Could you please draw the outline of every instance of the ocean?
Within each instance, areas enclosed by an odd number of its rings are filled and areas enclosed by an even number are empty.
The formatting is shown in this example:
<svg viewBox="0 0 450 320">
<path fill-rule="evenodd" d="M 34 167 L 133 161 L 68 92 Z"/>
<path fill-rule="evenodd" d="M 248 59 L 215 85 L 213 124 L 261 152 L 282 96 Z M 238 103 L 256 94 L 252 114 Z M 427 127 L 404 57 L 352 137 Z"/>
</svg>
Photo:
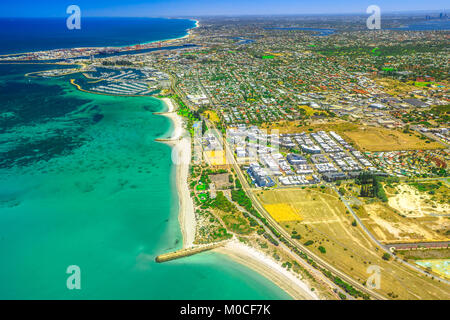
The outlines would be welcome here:
<svg viewBox="0 0 450 320">
<path fill-rule="evenodd" d="M 267 279 L 217 253 L 209 252 L 170 262 L 158 264 L 153 259 L 159 254 L 182 247 L 182 237 L 178 220 L 178 202 L 175 180 L 175 171 L 171 161 L 169 146 L 155 142 L 155 138 L 167 136 L 173 130 L 171 122 L 164 116 L 153 114 L 164 110 L 165 106 L 160 100 L 149 97 L 117 97 L 91 94 L 79 91 L 69 83 L 69 77 L 49 78 L 26 78 L 25 73 L 50 69 L 55 66 L 30 64 L 0 64 L 0 256 L 0 299 L 290 299 L 287 294 Z M 69 265 L 79 266 L 81 273 L 81 290 L 69 290 L 66 285 L 67 277 L 66 270 Z M 176 29 L 159 34 L 161 39 L 177 34 L 182 36 L 193 21 L 179 20 Z M 40 50 L 51 46 L 43 40 L 43 48 L 32 40 L 29 47 L 19 39 L 10 47 L 22 51 Z M 130 42 L 158 40 L 157 31 L 147 38 L 130 34 Z M 125 30 L 120 36 L 123 45 L 127 41 Z"/>
<path fill-rule="evenodd" d="M 0 18 L 0 54 L 19 53 L 53 49 L 86 47 L 125 46 L 184 37 L 188 30 L 195 27 L 196 23 L 192 20 L 182 19 L 142 18 L 85 18 L 81 17 L 81 29 L 69 30 L 66 25 L 66 18 Z"/>
</svg>

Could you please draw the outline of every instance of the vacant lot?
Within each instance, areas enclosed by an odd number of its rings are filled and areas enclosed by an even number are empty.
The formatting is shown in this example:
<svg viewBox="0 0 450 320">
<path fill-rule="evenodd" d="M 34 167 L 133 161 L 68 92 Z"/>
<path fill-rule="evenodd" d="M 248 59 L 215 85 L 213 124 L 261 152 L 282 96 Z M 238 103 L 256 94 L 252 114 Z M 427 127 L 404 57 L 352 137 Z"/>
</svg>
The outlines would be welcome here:
<svg viewBox="0 0 450 320">
<path fill-rule="evenodd" d="M 400 131 L 376 127 L 361 126 L 351 122 L 343 121 L 310 124 L 306 126 L 300 124 L 294 121 L 290 122 L 286 121 L 281 123 L 274 123 L 266 124 L 262 127 L 270 132 L 275 129 L 282 133 L 289 133 L 327 131 L 335 131 L 348 141 L 363 151 L 387 151 L 410 150 L 419 150 L 440 149 L 445 148 L 440 143 L 432 141 L 426 144 L 427 139 L 421 139 L 419 134 L 412 132 L 407 134 Z"/>
<path fill-rule="evenodd" d="M 450 202 L 449 198 L 450 194 L 450 188 L 442 182 L 440 186 L 436 183 L 430 182 L 425 183 L 399 184 L 392 188 L 387 187 L 386 189 L 389 200 L 389 206 L 394 209 L 400 214 L 411 218 L 416 217 L 421 217 L 433 215 L 438 216 L 448 214 L 450 214 Z"/>
<path fill-rule="evenodd" d="M 450 249 L 429 249 L 425 250 L 397 250 L 397 254 L 405 258 L 405 259 L 416 260 L 437 259 L 445 259 L 450 260 Z"/>
<path fill-rule="evenodd" d="M 209 175 L 209 177 L 212 183 L 214 183 L 217 190 L 219 190 L 228 189 L 232 184 L 229 179 L 230 174 L 228 173 L 222 173 L 220 174 L 215 174 Z"/>
<path fill-rule="evenodd" d="M 283 214 L 275 211 L 279 209 L 287 214 L 285 218 L 279 221 L 298 221 L 303 220 L 304 223 L 321 221 L 320 222 L 328 221 L 331 217 L 331 222 L 335 222 L 338 220 L 334 217 L 330 216 L 330 210 L 345 210 L 340 200 L 333 196 L 325 193 L 319 192 L 320 188 L 311 189 L 284 189 L 264 191 L 259 196 L 263 205 L 266 209 L 269 208 L 268 212 L 278 221 L 277 218 Z M 288 220 L 290 216 L 292 219 Z"/>
<path fill-rule="evenodd" d="M 319 112 L 325 112 L 327 111 L 318 110 L 314 109 L 309 106 L 305 105 L 298 106 L 300 107 L 298 108 L 303 109 L 308 116 L 314 115 L 314 113 Z"/>
<path fill-rule="evenodd" d="M 377 201 L 359 206 L 357 210 L 358 214 L 366 226 L 378 240 L 384 243 L 417 242 L 438 241 L 446 241 L 450 239 L 450 218 L 447 216 L 450 211 L 450 207 L 448 201 L 449 187 L 443 183 L 439 182 L 428 181 L 420 183 L 400 183 L 384 187 L 388 198 L 388 203 L 382 203 Z"/>
<path fill-rule="evenodd" d="M 445 217 L 428 216 L 414 217 L 403 216 L 392 209 L 389 205 L 378 202 L 365 205 L 358 210 L 358 214 L 365 225 L 377 239 L 384 243 L 418 242 L 435 241 L 443 241 L 450 240 L 446 232 L 450 227 L 450 220 Z"/>
<path fill-rule="evenodd" d="M 205 161 L 211 165 L 215 166 L 219 166 L 226 165 L 227 163 L 226 158 L 225 151 L 221 150 L 215 150 L 211 151 L 204 151 Z"/>
<path fill-rule="evenodd" d="M 309 188 L 299 189 L 286 189 L 258 191 L 257 195 L 263 205 L 277 204 L 282 203 L 288 204 L 302 216 L 303 221 L 284 221 L 279 224 L 290 233 L 301 243 L 306 245 L 312 251 L 337 268 L 348 274 L 361 283 L 365 283 L 370 275 L 368 271 L 368 266 L 375 265 L 380 267 L 382 277 L 379 292 L 390 297 L 402 299 L 450 299 L 450 288 L 446 285 L 425 277 L 407 268 L 392 260 L 388 261 L 382 259 L 382 253 L 358 226 L 352 225 L 353 219 L 332 189 Z M 325 248 L 325 253 L 320 252 L 319 247 Z"/>
<path fill-rule="evenodd" d="M 407 134 L 399 131 L 382 128 L 370 127 L 361 127 L 356 130 L 342 132 L 343 135 L 357 146 L 361 151 L 387 151 L 410 150 L 439 149 L 444 147 L 439 143 L 435 142 L 426 143 L 427 140 L 420 139 L 415 133 Z"/>
</svg>

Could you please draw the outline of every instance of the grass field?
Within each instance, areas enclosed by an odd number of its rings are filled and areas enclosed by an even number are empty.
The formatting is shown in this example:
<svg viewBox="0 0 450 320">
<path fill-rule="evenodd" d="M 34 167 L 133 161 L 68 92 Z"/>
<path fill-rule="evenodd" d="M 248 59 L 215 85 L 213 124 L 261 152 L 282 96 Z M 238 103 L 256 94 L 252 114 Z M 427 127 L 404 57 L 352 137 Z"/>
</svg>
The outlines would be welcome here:
<svg viewBox="0 0 450 320">
<path fill-rule="evenodd" d="M 307 243 L 309 248 L 329 263 L 341 270 L 363 284 L 367 281 L 369 276 L 368 267 L 375 264 L 381 268 L 381 287 L 378 291 L 388 297 L 403 299 L 450 299 L 450 290 L 449 286 L 430 279 L 396 262 L 382 259 L 382 253 L 359 227 L 352 225 L 353 218 L 333 190 L 329 189 L 324 190 L 317 188 L 297 189 L 284 189 L 260 191 L 256 194 L 263 205 L 282 203 L 289 204 L 302 215 L 303 221 L 284 221 L 279 224 L 293 235 L 300 236 L 299 242 L 303 244 Z M 320 253 L 319 247 L 325 248 L 327 253 Z"/>
<path fill-rule="evenodd" d="M 441 144 L 433 141 L 429 143 L 426 143 L 427 139 L 423 140 L 418 137 L 414 133 L 408 134 L 395 130 L 373 127 L 360 127 L 356 130 L 346 131 L 341 132 L 344 139 L 346 138 L 355 144 L 361 151 L 386 151 L 409 150 L 423 150 L 444 148 Z"/>
<path fill-rule="evenodd" d="M 206 118 L 207 118 L 214 122 L 219 122 L 220 120 L 215 111 L 211 111 L 209 110 L 204 112 Z"/>
<path fill-rule="evenodd" d="M 397 80 L 386 78 L 378 78 L 380 79 L 375 79 L 375 82 L 380 85 L 383 86 L 385 92 L 391 95 L 397 96 L 407 94 L 417 89 L 416 87 L 410 84 L 407 84 Z"/>
<path fill-rule="evenodd" d="M 196 186 L 196 190 L 200 191 L 205 190 L 206 190 L 206 185 L 204 184 L 200 184 Z"/>
<path fill-rule="evenodd" d="M 198 197 L 201 202 L 205 202 L 209 199 L 208 198 L 207 194 L 201 193 L 202 194 L 198 194 Z"/>
<path fill-rule="evenodd" d="M 322 123 L 318 123 L 305 126 L 293 121 L 290 122 L 286 121 L 281 123 L 273 123 L 265 124 L 261 127 L 269 131 L 275 129 L 282 133 L 313 132 L 322 131 L 334 131 L 341 135 L 342 137 L 362 151 L 386 151 L 409 150 L 418 150 L 441 149 L 445 148 L 442 144 L 432 141 L 427 144 L 428 139 L 421 139 L 419 133 L 413 133 L 407 134 L 400 131 L 377 127 L 372 127 L 362 126 L 346 121 L 341 121 Z"/>
</svg>

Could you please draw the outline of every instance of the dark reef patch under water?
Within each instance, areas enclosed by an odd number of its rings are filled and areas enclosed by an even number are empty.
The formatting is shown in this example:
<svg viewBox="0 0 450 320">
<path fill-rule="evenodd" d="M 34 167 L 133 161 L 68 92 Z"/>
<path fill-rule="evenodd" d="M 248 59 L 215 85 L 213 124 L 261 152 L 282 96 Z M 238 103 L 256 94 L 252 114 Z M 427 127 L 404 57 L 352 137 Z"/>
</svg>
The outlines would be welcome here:
<svg viewBox="0 0 450 320">
<path fill-rule="evenodd" d="M 39 161 L 47 161 L 56 156 L 64 155 L 81 146 L 86 139 L 83 134 L 87 126 L 98 123 L 103 117 L 101 110 L 89 99 L 66 95 L 69 88 L 65 78 L 43 79 L 30 78 L 23 75 L 27 72 L 53 68 L 48 66 L 20 65 L 0 65 L 0 92 L 0 168 L 9 168 L 15 166 L 27 166 Z"/>
<path fill-rule="evenodd" d="M 49 85 L 32 82 L 7 81 L 0 84 L 1 113 L 13 113 L 15 116 L 0 118 L 1 123 L 0 130 L 0 134 L 11 128 L 18 125 L 26 125 L 43 121 L 48 121 L 55 118 L 65 116 L 72 112 L 76 111 L 80 106 L 91 101 L 86 99 L 72 98 L 64 97 L 65 92 L 59 85 Z"/>
</svg>

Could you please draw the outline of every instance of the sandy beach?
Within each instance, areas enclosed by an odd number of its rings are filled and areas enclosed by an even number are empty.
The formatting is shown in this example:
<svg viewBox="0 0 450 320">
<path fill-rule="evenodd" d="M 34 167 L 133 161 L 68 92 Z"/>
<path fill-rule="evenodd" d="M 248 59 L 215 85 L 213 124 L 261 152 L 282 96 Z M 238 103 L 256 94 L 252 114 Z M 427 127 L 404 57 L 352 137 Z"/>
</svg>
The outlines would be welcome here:
<svg viewBox="0 0 450 320">
<path fill-rule="evenodd" d="M 169 98 L 162 98 L 161 100 L 164 102 L 168 109 L 166 112 L 170 113 L 176 111 L 175 105 L 174 105 L 173 101 Z"/>
<path fill-rule="evenodd" d="M 192 246 L 195 239 L 196 222 L 193 204 L 188 185 L 189 166 L 191 157 L 191 142 L 185 129 L 183 119 L 176 112 L 175 106 L 170 98 L 162 98 L 168 109 L 166 113 L 159 113 L 169 118 L 173 123 L 174 127 L 171 136 L 162 141 L 172 146 L 172 154 L 171 158 L 176 168 L 176 184 L 179 200 L 179 222 L 183 237 L 183 246 L 184 248 Z"/>
<path fill-rule="evenodd" d="M 293 273 L 282 267 L 275 261 L 263 253 L 253 248 L 242 243 L 237 240 L 232 240 L 223 247 L 215 249 L 213 250 L 226 255 L 237 262 L 247 266 L 270 280 L 296 300 L 319 300 L 319 297 L 301 280 Z"/>
</svg>

